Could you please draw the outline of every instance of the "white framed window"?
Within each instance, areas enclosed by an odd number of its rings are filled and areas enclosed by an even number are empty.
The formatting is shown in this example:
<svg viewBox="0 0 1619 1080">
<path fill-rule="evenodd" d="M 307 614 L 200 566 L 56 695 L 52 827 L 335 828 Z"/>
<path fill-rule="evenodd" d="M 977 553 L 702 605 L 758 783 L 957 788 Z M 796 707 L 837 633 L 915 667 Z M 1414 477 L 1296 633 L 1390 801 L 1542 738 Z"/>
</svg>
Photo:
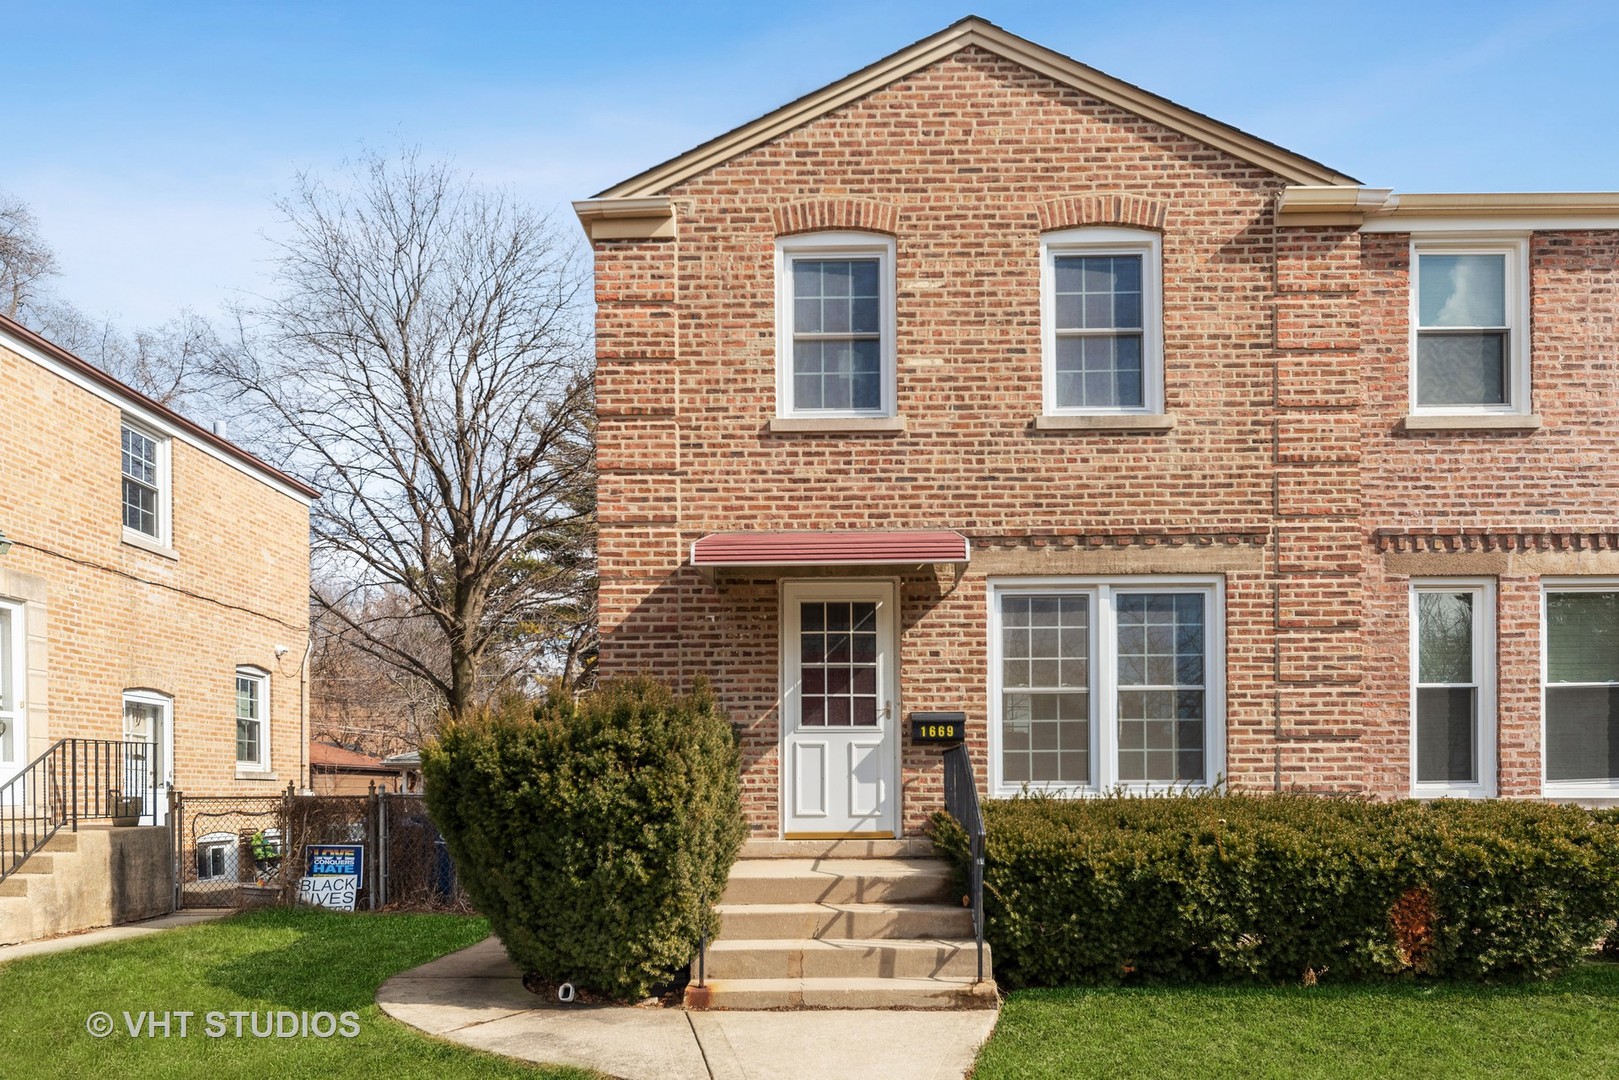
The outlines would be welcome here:
<svg viewBox="0 0 1619 1080">
<path fill-rule="evenodd" d="M 238 667 L 235 678 L 236 754 L 238 769 L 266 770 L 269 766 L 268 742 L 269 694 L 269 674 L 261 669 L 250 667 Z"/>
<path fill-rule="evenodd" d="M 1217 577 L 1160 577 L 1009 579 L 991 582 L 989 593 L 990 661 L 989 695 L 991 786 L 999 796 L 1037 789 L 1059 794 L 1093 794 L 1121 786 L 1138 790 L 1201 788 L 1217 784 L 1224 772 L 1224 580 Z"/>
<path fill-rule="evenodd" d="M 0 783 L 10 779 L 16 769 L 28 761 L 25 706 L 27 675 L 24 609 L 23 604 L 0 600 Z"/>
<path fill-rule="evenodd" d="M 1496 729 L 1495 583 L 1489 579 L 1412 579 L 1410 592 L 1411 750 L 1413 796 L 1491 797 L 1496 793 Z"/>
<path fill-rule="evenodd" d="M 778 238 L 776 245 L 777 312 L 777 400 L 779 417 L 836 418 L 890 417 L 896 414 L 895 369 L 895 243 L 892 237 L 856 232 L 820 232 Z"/>
<path fill-rule="evenodd" d="M 196 850 L 197 881 L 234 881 L 238 879 L 238 854 L 239 840 L 235 834 L 224 832 L 215 832 L 203 836 L 197 841 Z"/>
<path fill-rule="evenodd" d="M 1528 238 L 1521 236 L 1506 237 L 1413 239 L 1411 244 L 1410 351 L 1410 406 L 1413 414 L 1478 413 L 1529 414 L 1530 408 Z"/>
<path fill-rule="evenodd" d="M 170 440 L 126 419 L 121 426 L 122 522 L 125 536 L 168 545 L 170 536 Z"/>
<path fill-rule="evenodd" d="M 1041 286 L 1044 411 L 1048 416 L 1123 413 L 1163 414 L 1162 251 L 1158 232 L 1119 228 L 1080 228 L 1047 233 L 1041 237 Z"/>
<path fill-rule="evenodd" d="M 1548 796 L 1612 798 L 1619 794 L 1619 578 L 1543 579 L 1542 629 L 1543 667 L 1542 745 L 1543 793 Z"/>
</svg>

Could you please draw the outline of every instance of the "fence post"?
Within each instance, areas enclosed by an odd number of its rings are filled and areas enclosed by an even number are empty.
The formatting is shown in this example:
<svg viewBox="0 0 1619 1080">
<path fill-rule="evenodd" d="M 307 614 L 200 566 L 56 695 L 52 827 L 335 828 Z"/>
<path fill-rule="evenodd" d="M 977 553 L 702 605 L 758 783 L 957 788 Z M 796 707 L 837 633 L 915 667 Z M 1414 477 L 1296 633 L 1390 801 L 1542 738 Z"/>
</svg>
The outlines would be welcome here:
<svg viewBox="0 0 1619 1080">
<path fill-rule="evenodd" d="M 172 910 L 181 910 L 183 905 L 184 857 L 184 837 L 183 818 L 184 808 L 182 792 L 171 787 L 169 794 L 170 810 L 169 821 L 173 833 L 173 903 Z"/>
</svg>

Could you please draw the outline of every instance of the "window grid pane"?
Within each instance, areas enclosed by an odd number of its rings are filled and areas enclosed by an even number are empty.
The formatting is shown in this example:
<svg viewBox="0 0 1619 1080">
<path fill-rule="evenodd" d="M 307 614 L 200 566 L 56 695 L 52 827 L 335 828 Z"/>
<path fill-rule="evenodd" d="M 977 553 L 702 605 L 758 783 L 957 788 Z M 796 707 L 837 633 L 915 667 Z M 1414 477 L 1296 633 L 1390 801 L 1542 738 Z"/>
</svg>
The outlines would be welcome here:
<svg viewBox="0 0 1619 1080">
<path fill-rule="evenodd" d="M 1205 781 L 1205 613 L 1202 593 L 1124 593 L 1117 596 L 1118 760 L 1121 782 L 1180 783 Z"/>
<path fill-rule="evenodd" d="M 239 674 L 236 678 L 236 729 L 237 759 L 239 763 L 262 764 L 263 687 L 263 678 Z"/>
<path fill-rule="evenodd" d="M 801 410 L 876 411 L 881 409 L 881 331 L 880 260 L 873 258 L 852 259 L 796 259 L 792 261 L 793 361 L 793 405 Z"/>
<path fill-rule="evenodd" d="M 878 664 L 877 609 L 876 602 L 806 601 L 800 605 L 800 727 L 876 727 L 879 721 L 877 668 Z"/>
<path fill-rule="evenodd" d="M 1054 398 L 1058 408 L 1139 408 L 1144 405 L 1142 255 L 1088 255 L 1054 257 L 1053 325 L 1056 337 Z"/>
<path fill-rule="evenodd" d="M 1003 679 L 1001 749 L 1003 778 L 1010 783 L 1023 782 L 1092 785 L 1089 674 L 1090 638 L 1090 598 L 1085 595 L 1006 595 L 1001 598 Z"/>
<path fill-rule="evenodd" d="M 158 461 L 158 444 L 156 440 L 129 427 L 123 427 L 121 434 L 121 456 L 123 523 L 126 528 L 156 538 L 159 532 L 158 501 L 159 466 Z"/>
</svg>

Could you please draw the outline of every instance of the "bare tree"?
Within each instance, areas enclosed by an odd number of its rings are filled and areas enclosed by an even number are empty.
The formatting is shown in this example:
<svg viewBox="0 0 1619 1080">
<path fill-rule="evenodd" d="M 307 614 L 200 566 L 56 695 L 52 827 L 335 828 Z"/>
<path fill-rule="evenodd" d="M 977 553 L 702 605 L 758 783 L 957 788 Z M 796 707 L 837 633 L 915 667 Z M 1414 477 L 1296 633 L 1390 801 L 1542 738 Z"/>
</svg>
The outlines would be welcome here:
<svg viewBox="0 0 1619 1080">
<path fill-rule="evenodd" d="M 536 613 L 575 598 L 590 560 L 555 552 L 588 535 L 590 502 L 580 491 L 591 482 L 590 357 L 584 314 L 586 276 L 577 244 L 507 194 L 477 187 L 409 151 L 395 158 L 366 157 L 341 190 L 305 174 L 281 204 L 290 237 L 279 244 L 276 297 L 240 310 L 229 345 L 219 351 L 217 373 L 236 390 L 250 441 L 323 489 L 313 517 L 317 580 L 349 583 L 346 589 L 316 592 L 315 602 L 348 642 L 434 687 L 451 715 L 461 715 L 537 662 Z M 432 647 L 422 647 L 366 617 L 367 598 L 396 591 L 437 631 Z"/>
<path fill-rule="evenodd" d="M 25 315 L 30 306 L 38 300 L 40 283 L 59 272 L 55 256 L 39 233 L 37 220 L 27 205 L 13 196 L 0 192 L 0 312 L 13 319 Z"/>
<path fill-rule="evenodd" d="M 327 611 L 316 610 L 312 625 L 313 645 L 310 671 L 311 737 L 380 758 L 418 748 L 425 736 L 433 732 L 443 701 L 436 687 L 355 645 L 346 624 Z M 348 613 L 349 620 L 365 625 L 374 635 L 392 635 L 394 646 L 422 658 L 441 655 L 443 637 L 409 597 L 398 590 L 382 590 L 364 600 L 327 600 L 325 607 L 345 603 L 355 609 Z"/>
</svg>

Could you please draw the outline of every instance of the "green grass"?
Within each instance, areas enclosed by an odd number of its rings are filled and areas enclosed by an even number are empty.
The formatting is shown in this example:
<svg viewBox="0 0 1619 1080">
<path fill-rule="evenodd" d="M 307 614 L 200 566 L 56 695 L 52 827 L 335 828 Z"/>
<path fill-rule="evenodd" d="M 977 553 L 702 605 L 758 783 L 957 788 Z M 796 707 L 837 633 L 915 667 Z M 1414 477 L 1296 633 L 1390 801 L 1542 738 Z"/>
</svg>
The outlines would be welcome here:
<svg viewBox="0 0 1619 1080">
<path fill-rule="evenodd" d="M 1590 962 L 1556 981 L 1491 987 L 1410 983 L 1305 987 L 1192 987 L 1031 990 L 1010 994 L 995 1032 L 979 1056 L 973 1080 L 1036 1080 L 1040 1078 L 1204 1076 L 1209 1077 L 1398 1077 L 1402 1079 L 1481 1077 L 1619 1077 L 1619 964 Z"/>
<path fill-rule="evenodd" d="M 0 1076 L 26 1078 L 112 1076 L 167 1078 L 267 1077 L 276 1080 L 431 1076 L 435 1080 L 519 1077 L 529 1080 L 589 1080 L 592 1074 L 572 1069 L 532 1067 L 429 1038 L 383 1015 L 373 1001 L 378 986 L 390 976 L 481 940 L 490 932 L 483 919 L 441 915 L 353 915 L 307 910 L 267 910 L 121 942 L 16 960 L 0 966 Z M 359 1034 L 353 1038 L 237 1038 L 231 1035 L 209 1039 L 201 1027 L 209 1010 L 258 1012 L 281 1011 L 356 1011 Z M 187 1039 L 178 1038 L 178 1020 L 171 1020 L 170 1038 L 129 1037 L 122 1014 L 126 1012 L 193 1010 Z M 113 1034 L 98 1040 L 86 1032 L 86 1018 L 96 1010 L 111 1013 L 117 1025 Z"/>
</svg>

